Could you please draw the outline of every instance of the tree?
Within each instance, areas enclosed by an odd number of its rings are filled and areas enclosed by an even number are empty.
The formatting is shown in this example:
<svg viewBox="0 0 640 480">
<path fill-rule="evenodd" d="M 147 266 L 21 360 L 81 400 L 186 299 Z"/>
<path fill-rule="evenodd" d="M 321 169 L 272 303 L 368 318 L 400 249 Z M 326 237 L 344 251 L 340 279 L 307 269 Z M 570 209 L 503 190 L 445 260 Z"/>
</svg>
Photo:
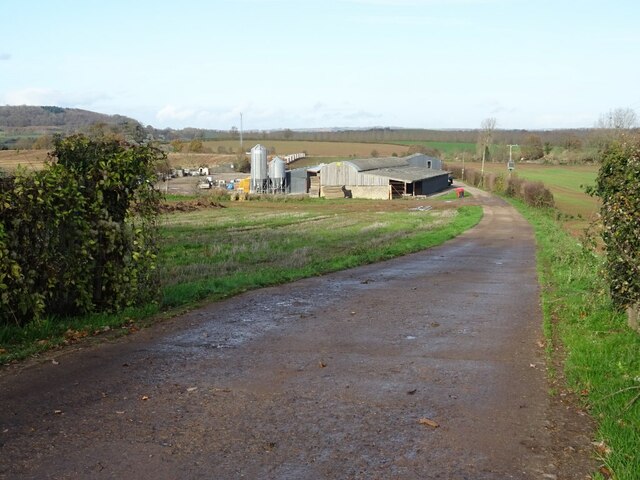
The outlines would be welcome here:
<svg viewBox="0 0 640 480">
<path fill-rule="evenodd" d="M 525 141 L 521 145 L 521 153 L 523 158 L 527 160 L 536 160 L 544 156 L 544 149 L 542 141 L 539 135 L 531 134 L 525 138 Z"/>
<path fill-rule="evenodd" d="M 601 115 L 596 125 L 596 129 L 592 134 L 592 143 L 602 150 L 606 150 L 612 143 L 621 141 L 624 134 L 628 133 L 633 128 L 637 126 L 637 116 L 634 110 L 629 108 L 617 108 Z"/>
<path fill-rule="evenodd" d="M 182 152 L 184 147 L 184 143 L 182 141 L 175 139 L 170 142 L 174 152 Z"/>
<path fill-rule="evenodd" d="M 600 116 L 596 128 L 614 130 L 628 130 L 634 128 L 637 124 L 637 116 L 635 111 L 630 108 L 616 108 Z"/>
<path fill-rule="evenodd" d="M 31 149 L 33 146 L 35 142 L 34 138 L 30 137 L 21 137 L 16 141 L 14 145 L 14 149 L 18 150 L 22 150 Z"/>
<path fill-rule="evenodd" d="M 485 119 L 481 122 L 481 128 L 479 136 L 479 146 L 481 149 L 482 154 L 481 175 L 482 181 L 482 187 L 484 184 L 484 165 L 489 153 L 489 147 L 491 144 L 493 138 L 493 134 L 496 127 L 497 122 L 494 117 L 490 117 Z"/>
<path fill-rule="evenodd" d="M 236 126 L 232 126 L 230 130 L 230 135 L 233 140 L 234 138 L 234 140 L 239 138 L 239 132 L 237 127 Z"/>
<path fill-rule="evenodd" d="M 374 148 L 371 152 L 371 157 L 375 158 L 379 157 L 379 152 L 375 149 Z"/>
<path fill-rule="evenodd" d="M 579 150 L 582 148 L 582 141 L 579 137 L 574 134 L 573 135 L 569 135 L 565 141 L 565 148 L 570 151 Z"/>
<path fill-rule="evenodd" d="M 236 158 L 236 170 L 239 172 L 245 173 L 249 173 L 251 170 L 251 164 L 248 158 L 243 154 L 239 154 Z"/>
<path fill-rule="evenodd" d="M 204 150 L 204 146 L 202 140 L 198 139 L 193 139 L 189 144 L 189 151 L 193 153 L 202 153 Z"/>
<path fill-rule="evenodd" d="M 292 130 L 288 129 L 285 129 L 283 133 L 283 137 L 287 140 L 291 139 L 293 137 L 293 133 Z"/>
<path fill-rule="evenodd" d="M 51 148 L 53 145 L 53 137 L 50 135 L 41 135 L 43 136 L 38 137 L 34 143 L 32 147 L 34 149 L 43 149 L 47 150 Z"/>
<path fill-rule="evenodd" d="M 429 147 L 423 144 L 414 144 L 409 146 L 407 150 L 407 154 L 411 155 L 412 154 L 419 153 L 438 158 L 441 158 L 441 152 L 437 149 Z"/>
</svg>

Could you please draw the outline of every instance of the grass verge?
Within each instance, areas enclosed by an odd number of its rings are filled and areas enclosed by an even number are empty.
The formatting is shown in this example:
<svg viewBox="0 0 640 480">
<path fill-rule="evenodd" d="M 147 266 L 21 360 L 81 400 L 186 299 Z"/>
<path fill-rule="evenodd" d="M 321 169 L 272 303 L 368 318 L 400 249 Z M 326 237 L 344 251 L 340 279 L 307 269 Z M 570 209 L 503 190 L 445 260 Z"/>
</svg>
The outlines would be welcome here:
<svg viewBox="0 0 640 480">
<path fill-rule="evenodd" d="M 558 340 L 565 355 L 564 372 L 569 387 L 581 397 L 598 425 L 596 450 L 603 464 L 602 478 L 607 478 L 610 472 L 616 480 L 636 480 L 640 471 L 640 341 L 640 336 L 627 327 L 625 315 L 614 310 L 611 304 L 602 272 L 602 258 L 583 246 L 561 228 L 555 220 L 553 213 L 530 208 L 519 202 L 510 200 L 535 228 L 538 247 L 538 268 L 543 294 L 544 332 L 547 338 L 547 355 L 554 355 L 560 345 L 552 345 Z"/>
<path fill-rule="evenodd" d="M 0 327 L 0 363 L 7 363 L 96 334 L 120 335 L 134 331 L 165 313 L 183 311 L 200 303 L 228 297 L 250 289 L 273 285 L 387 259 L 438 245 L 452 238 L 478 223 L 482 216 L 482 207 L 470 206 L 446 208 L 443 204 L 428 211 L 411 211 L 405 202 L 382 202 L 338 200 L 330 202 L 315 201 L 268 202 L 264 201 L 228 203 L 228 208 L 213 208 L 164 215 L 161 227 L 161 249 L 159 257 L 159 271 L 162 284 L 161 297 L 157 303 L 115 314 L 90 315 L 74 318 L 46 318 L 22 328 L 9 325 Z"/>
</svg>

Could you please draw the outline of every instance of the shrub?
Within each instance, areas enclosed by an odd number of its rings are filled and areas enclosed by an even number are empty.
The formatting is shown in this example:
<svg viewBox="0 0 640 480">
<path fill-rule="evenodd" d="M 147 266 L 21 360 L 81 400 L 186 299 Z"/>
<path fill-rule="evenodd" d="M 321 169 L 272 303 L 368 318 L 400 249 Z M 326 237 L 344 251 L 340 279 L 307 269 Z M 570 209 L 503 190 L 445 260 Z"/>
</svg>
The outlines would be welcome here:
<svg viewBox="0 0 640 480">
<path fill-rule="evenodd" d="M 508 196 L 515 198 L 522 198 L 523 184 L 524 180 L 513 174 L 507 181 L 506 185 L 505 194 Z"/>
<path fill-rule="evenodd" d="M 529 205 L 536 207 L 546 208 L 555 206 L 553 194 L 542 182 L 531 182 L 523 179 L 514 174 L 505 179 L 505 174 L 485 173 L 484 178 L 484 186 L 481 172 L 473 168 L 469 168 L 465 170 L 465 177 L 464 181 L 470 185 L 480 187 L 492 192 L 504 194 L 510 197 L 522 200 Z M 461 178 L 461 167 L 453 167 L 449 169 L 455 178 Z"/>
<path fill-rule="evenodd" d="M 116 310 L 153 298 L 158 289 L 154 273 L 156 253 L 156 216 L 159 194 L 153 187 L 153 166 L 164 154 L 148 146 L 131 146 L 116 140 L 91 140 L 80 135 L 65 139 L 57 139 L 52 157 L 55 161 L 48 164 L 39 172 L 18 171 L 15 177 L 4 179 L 0 185 L 0 322 L 26 323 L 47 314 L 71 315 L 93 311 Z"/>
<path fill-rule="evenodd" d="M 595 187 L 589 191 L 602 199 L 601 213 L 603 228 L 602 238 L 605 244 L 607 259 L 606 267 L 613 301 L 619 307 L 640 305 L 640 224 L 638 220 L 640 213 L 640 150 L 638 146 L 618 141 L 605 149 Z"/>
<path fill-rule="evenodd" d="M 522 188 L 522 197 L 526 204 L 536 207 L 545 208 L 554 206 L 554 199 L 552 194 L 545 186 L 542 182 L 534 182 L 524 181 Z"/>
</svg>

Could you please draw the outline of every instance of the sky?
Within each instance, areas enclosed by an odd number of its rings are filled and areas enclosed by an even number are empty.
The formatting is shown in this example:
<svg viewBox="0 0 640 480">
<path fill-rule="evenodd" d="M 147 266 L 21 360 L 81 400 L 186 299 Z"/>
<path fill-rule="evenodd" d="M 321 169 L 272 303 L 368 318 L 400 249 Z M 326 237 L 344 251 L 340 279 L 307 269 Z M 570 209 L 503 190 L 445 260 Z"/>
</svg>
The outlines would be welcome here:
<svg viewBox="0 0 640 480">
<path fill-rule="evenodd" d="M 500 129 L 592 128 L 600 116 L 615 108 L 631 108 L 640 114 L 640 3 L 635 0 L 237 0 L 150 0 L 0 0 L 0 105 L 56 105 L 130 116 L 146 125 L 162 128 L 192 127 L 227 130 L 239 126 L 242 112 L 244 130 L 349 127 L 478 128 L 483 119 L 494 117 Z"/>
</svg>

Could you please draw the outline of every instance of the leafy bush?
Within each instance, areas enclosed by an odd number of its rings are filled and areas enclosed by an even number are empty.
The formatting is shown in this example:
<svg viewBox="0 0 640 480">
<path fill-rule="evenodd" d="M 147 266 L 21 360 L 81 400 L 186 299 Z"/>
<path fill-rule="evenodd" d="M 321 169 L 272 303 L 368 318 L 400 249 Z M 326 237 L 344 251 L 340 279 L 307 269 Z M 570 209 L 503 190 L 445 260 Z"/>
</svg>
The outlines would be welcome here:
<svg viewBox="0 0 640 480">
<path fill-rule="evenodd" d="M 590 189 L 590 193 L 597 195 L 602 199 L 601 213 L 603 228 L 602 236 L 604 241 L 607 255 L 607 270 L 613 302 L 619 307 L 640 305 L 640 147 L 636 144 L 619 142 L 610 145 L 604 152 L 595 188 Z"/>
<path fill-rule="evenodd" d="M 156 216 L 159 194 L 152 186 L 153 166 L 164 154 L 148 146 L 131 146 L 116 140 L 91 140 L 81 135 L 56 140 L 51 162 L 38 172 L 17 171 L 15 177 L 3 179 L 0 186 L 0 322 L 24 324 L 47 314 L 71 315 L 95 311 L 116 310 L 150 299 L 158 292 L 154 274 L 156 253 Z"/>
</svg>

